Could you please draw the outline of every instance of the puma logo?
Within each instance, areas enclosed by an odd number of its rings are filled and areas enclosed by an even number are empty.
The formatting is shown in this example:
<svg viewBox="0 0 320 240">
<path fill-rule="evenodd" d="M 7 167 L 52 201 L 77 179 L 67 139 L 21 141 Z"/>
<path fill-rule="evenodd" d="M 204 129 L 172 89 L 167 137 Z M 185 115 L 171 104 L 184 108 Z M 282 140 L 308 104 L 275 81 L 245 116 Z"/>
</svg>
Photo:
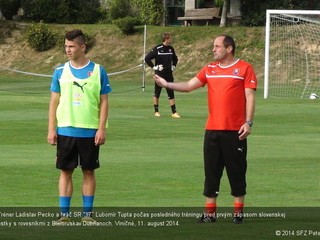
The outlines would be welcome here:
<svg viewBox="0 0 320 240">
<path fill-rule="evenodd" d="M 78 82 L 74 81 L 73 80 L 73 85 L 74 85 L 80 88 L 84 94 L 84 92 L 83 87 L 88 83 L 84 83 L 83 85 L 80 85 Z"/>
</svg>

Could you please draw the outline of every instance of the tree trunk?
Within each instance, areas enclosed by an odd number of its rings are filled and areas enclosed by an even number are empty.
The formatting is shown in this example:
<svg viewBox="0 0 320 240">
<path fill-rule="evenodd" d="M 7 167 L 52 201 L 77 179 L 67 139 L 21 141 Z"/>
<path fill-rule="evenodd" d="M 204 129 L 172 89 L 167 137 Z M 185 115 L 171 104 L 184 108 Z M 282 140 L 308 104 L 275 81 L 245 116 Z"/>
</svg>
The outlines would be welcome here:
<svg viewBox="0 0 320 240">
<path fill-rule="evenodd" d="M 230 0 L 224 0 L 222 11 L 220 23 L 220 27 L 224 27 L 226 26 L 227 18 L 228 9 L 229 9 Z"/>
</svg>

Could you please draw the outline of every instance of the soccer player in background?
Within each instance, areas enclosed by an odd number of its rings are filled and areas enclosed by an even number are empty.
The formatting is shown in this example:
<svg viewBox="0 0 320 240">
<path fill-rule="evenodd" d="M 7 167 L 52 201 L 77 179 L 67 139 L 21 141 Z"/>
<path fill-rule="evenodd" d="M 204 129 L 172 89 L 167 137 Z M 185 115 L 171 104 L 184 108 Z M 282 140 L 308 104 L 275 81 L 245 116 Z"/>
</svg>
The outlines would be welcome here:
<svg viewBox="0 0 320 240">
<path fill-rule="evenodd" d="M 72 177 L 74 170 L 77 166 L 81 167 L 83 175 L 82 189 L 83 207 L 83 212 L 82 221 L 94 221 L 91 215 L 92 211 L 96 188 L 95 169 L 100 168 L 99 157 L 99 149 L 100 145 L 104 144 L 106 139 L 106 126 L 108 115 L 108 95 L 111 91 L 111 89 L 106 71 L 102 66 L 93 62 L 86 57 L 86 49 L 85 36 L 81 30 L 73 30 L 66 33 L 65 38 L 65 51 L 70 61 L 57 67 L 54 72 L 51 85 L 51 97 L 49 107 L 48 135 L 47 139 L 49 144 L 57 145 L 57 152 L 56 167 L 60 169 L 59 186 L 59 200 L 61 215 L 58 221 L 70 221 L 69 211 L 71 199 L 73 192 L 73 182 Z"/>
<path fill-rule="evenodd" d="M 203 193 L 206 198 L 205 211 L 199 221 L 200 223 L 215 222 L 216 220 L 217 198 L 219 193 L 220 181 L 225 167 L 231 188 L 231 194 L 234 198 L 234 210 L 233 223 L 238 224 L 243 223 L 243 211 L 246 192 L 247 148 L 247 138 L 251 132 L 255 109 L 255 93 L 257 86 L 257 78 L 251 65 L 245 61 L 235 58 L 235 42 L 230 36 L 222 35 L 214 39 L 212 52 L 215 61 L 205 66 L 195 77 L 188 81 L 174 83 L 167 81 L 158 75 L 154 76 L 156 83 L 160 86 L 177 91 L 185 92 L 189 92 L 206 85 L 208 90 L 208 105 L 209 115 L 207 120 L 203 146 L 205 176 Z"/>
<path fill-rule="evenodd" d="M 145 57 L 145 61 L 148 66 L 154 69 L 155 73 L 156 74 L 162 77 L 169 82 L 174 82 L 173 72 L 175 69 L 178 62 L 178 59 L 175 52 L 174 48 L 170 45 L 172 41 L 172 37 L 170 33 L 164 33 L 162 36 L 162 44 L 155 46 Z M 154 90 L 153 100 L 155 115 L 156 117 L 160 117 L 159 106 L 159 100 L 162 88 L 162 87 L 155 83 Z M 167 93 L 172 113 L 172 118 L 180 118 L 180 115 L 176 112 L 175 98 L 174 91 L 170 89 L 167 89 Z M 154 63 L 152 62 L 154 58 Z"/>
</svg>

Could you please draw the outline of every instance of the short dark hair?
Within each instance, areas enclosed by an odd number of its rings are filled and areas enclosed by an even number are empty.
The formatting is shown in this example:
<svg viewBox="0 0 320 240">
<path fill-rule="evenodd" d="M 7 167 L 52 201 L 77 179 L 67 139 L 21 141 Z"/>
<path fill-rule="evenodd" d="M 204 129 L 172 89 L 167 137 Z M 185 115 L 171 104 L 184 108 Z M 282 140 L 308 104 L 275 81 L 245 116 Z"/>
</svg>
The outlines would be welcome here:
<svg viewBox="0 0 320 240">
<path fill-rule="evenodd" d="M 223 34 L 224 35 L 220 35 L 224 37 L 223 43 L 225 48 L 229 47 L 230 46 L 231 46 L 233 50 L 232 51 L 233 56 L 235 53 L 235 42 L 233 38 L 231 36 Z"/>
<path fill-rule="evenodd" d="M 76 40 L 80 45 L 85 44 L 86 40 L 85 42 L 85 36 L 83 32 L 81 32 L 83 31 L 79 29 L 76 29 L 66 32 L 65 36 L 65 40 L 66 39 L 70 41 L 72 41 Z"/>
</svg>

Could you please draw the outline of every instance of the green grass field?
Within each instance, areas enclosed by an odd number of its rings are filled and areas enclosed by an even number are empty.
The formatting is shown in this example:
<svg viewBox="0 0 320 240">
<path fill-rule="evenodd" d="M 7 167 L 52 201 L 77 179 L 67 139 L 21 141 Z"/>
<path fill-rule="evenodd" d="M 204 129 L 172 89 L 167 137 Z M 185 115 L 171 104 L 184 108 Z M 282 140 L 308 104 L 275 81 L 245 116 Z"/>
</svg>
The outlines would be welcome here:
<svg viewBox="0 0 320 240">
<path fill-rule="evenodd" d="M 253 211 L 270 211 L 274 208 L 288 213 L 286 219 L 276 218 L 248 218 L 244 226 L 236 226 L 230 223 L 230 219 L 223 219 L 212 225 L 196 225 L 194 219 L 179 219 L 180 226 L 150 228 L 115 227 L 111 228 L 93 227 L 10 227 L 0 226 L 0 239 L 22 239 L 17 236 L 23 234 L 25 239 L 58 239 L 69 232 L 68 239 L 89 236 L 97 232 L 95 239 L 214 239 L 230 239 L 234 237 L 241 239 L 275 239 L 279 229 L 281 236 L 300 237 L 298 230 L 320 231 L 318 224 L 320 196 L 319 157 L 320 109 L 319 100 L 272 99 L 264 100 L 262 96 L 262 81 L 257 96 L 256 115 L 252 134 L 249 141 L 246 207 Z M 110 77 L 113 91 L 110 95 L 110 116 L 106 144 L 101 147 L 101 168 L 96 172 L 97 186 L 95 208 L 123 208 L 129 211 L 132 206 L 146 212 L 160 207 L 173 209 L 188 208 L 202 209 L 205 200 L 202 195 L 203 181 L 203 169 L 202 148 L 204 128 L 207 114 L 206 88 L 190 93 L 176 93 L 177 107 L 182 119 L 171 119 L 165 90 L 161 98 L 161 118 L 153 117 L 152 97 L 153 85 L 149 78 L 144 93 L 140 88 L 139 81 L 124 81 Z M 43 207 L 56 208 L 58 204 L 57 182 L 59 173 L 55 168 L 55 147 L 48 145 L 46 141 L 47 129 L 47 113 L 49 97 L 49 79 L 43 79 L 48 82 L 34 95 L 20 89 L 27 89 L 27 83 L 20 82 L 12 86 L 19 91 L 1 91 L 0 98 L 0 153 L 1 183 L 0 212 L 6 212 L 9 207 L 37 209 Z M 233 202 L 227 178 L 223 176 L 218 206 L 231 210 Z M 71 206 L 81 207 L 81 173 L 79 169 L 74 174 L 74 195 Z"/>
</svg>

